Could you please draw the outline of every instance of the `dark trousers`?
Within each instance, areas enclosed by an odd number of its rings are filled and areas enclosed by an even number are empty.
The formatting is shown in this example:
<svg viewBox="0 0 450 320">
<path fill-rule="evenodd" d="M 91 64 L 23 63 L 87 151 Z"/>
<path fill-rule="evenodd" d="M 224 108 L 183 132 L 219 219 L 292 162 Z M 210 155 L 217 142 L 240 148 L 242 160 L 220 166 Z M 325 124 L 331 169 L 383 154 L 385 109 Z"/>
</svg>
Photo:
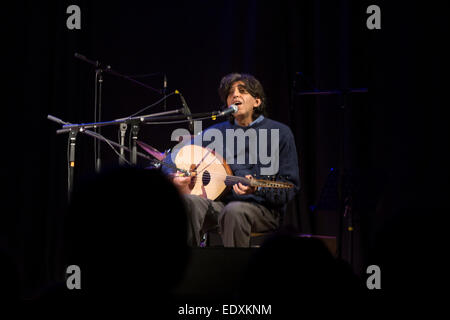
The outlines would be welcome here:
<svg viewBox="0 0 450 320">
<path fill-rule="evenodd" d="M 184 195 L 188 218 L 188 244 L 192 246 L 199 246 L 202 235 L 210 230 L 219 229 L 225 247 L 249 247 L 250 243 L 250 236 L 252 232 L 265 232 L 274 230 L 278 227 L 279 221 L 279 215 L 275 210 L 270 210 L 262 205 L 252 202 L 234 201 L 227 204 L 219 201 L 213 201 L 194 195 Z"/>
</svg>

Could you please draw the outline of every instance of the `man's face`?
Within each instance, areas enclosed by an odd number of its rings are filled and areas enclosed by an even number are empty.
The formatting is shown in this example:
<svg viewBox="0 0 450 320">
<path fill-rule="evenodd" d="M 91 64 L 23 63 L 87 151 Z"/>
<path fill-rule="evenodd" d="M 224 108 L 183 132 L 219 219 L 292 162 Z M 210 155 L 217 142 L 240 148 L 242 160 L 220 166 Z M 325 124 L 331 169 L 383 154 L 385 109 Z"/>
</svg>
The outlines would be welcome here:
<svg viewBox="0 0 450 320">
<path fill-rule="evenodd" d="M 242 119 L 251 119 L 255 108 L 259 106 L 262 102 L 260 98 L 255 98 L 246 90 L 244 82 L 240 81 L 235 81 L 232 85 L 228 94 L 227 101 L 227 105 L 229 106 L 233 104 L 237 105 L 238 109 L 234 116 L 237 120 Z"/>
</svg>

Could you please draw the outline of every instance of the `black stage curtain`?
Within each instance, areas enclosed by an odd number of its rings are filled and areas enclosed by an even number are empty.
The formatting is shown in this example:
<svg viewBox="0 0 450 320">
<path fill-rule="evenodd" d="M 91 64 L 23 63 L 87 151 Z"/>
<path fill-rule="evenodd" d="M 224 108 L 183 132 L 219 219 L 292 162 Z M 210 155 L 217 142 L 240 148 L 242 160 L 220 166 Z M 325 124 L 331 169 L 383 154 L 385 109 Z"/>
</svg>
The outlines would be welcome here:
<svg viewBox="0 0 450 320">
<path fill-rule="evenodd" d="M 399 4 L 376 1 L 382 12 L 382 30 L 369 30 L 366 25 L 368 1 L 166 1 L 150 2 L 136 1 L 98 2 L 76 0 L 47 2 L 15 1 L 7 11 L 4 64 L 8 72 L 4 107 L 2 173 L 5 188 L 0 227 L 0 243 L 11 253 L 18 265 L 22 296 L 29 296 L 44 284 L 56 279 L 61 272 L 60 247 L 67 197 L 67 135 L 56 135 L 57 125 L 46 118 L 50 114 L 73 123 L 94 121 L 94 67 L 73 57 L 76 52 L 109 65 L 125 75 L 154 74 L 136 79 L 158 89 L 163 87 L 163 73 L 167 75 L 169 91 L 180 89 L 193 113 L 217 110 L 221 104 L 217 94 L 217 86 L 222 76 L 231 72 L 250 72 L 262 81 L 269 99 L 269 116 L 292 127 L 297 143 L 303 190 L 290 207 L 285 221 L 299 232 L 342 237 L 342 255 L 353 262 L 357 271 L 365 270 L 378 235 L 391 220 L 402 216 L 399 209 L 418 208 L 418 221 L 427 221 L 446 204 L 439 197 L 438 183 L 448 184 L 446 145 L 443 139 L 447 125 L 441 113 L 447 101 L 440 99 L 444 84 L 438 80 L 444 73 L 442 45 L 446 28 L 445 10 L 435 5 Z M 117 77 L 105 73 L 102 96 L 102 121 L 128 116 L 159 99 L 159 94 Z M 347 222 L 336 211 L 335 185 L 340 172 L 353 190 L 353 214 L 355 233 L 351 254 L 348 234 L 344 232 Z M 140 139 L 162 151 L 174 145 L 169 138 L 172 130 L 186 125 L 145 125 L 139 133 Z M 77 149 L 76 183 L 94 172 L 93 139 L 79 134 Z M 69 30 L 66 25 L 68 6 L 76 4 L 81 8 L 81 30 Z M 105 167 L 113 166 L 118 162 L 115 155 L 104 143 L 101 148 Z M 298 92 L 316 90 L 340 90 L 343 94 L 325 95 L 302 95 Z M 178 95 L 167 99 L 167 111 L 181 107 Z M 101 133 L 117 141 L 117 128 L 105 127 Z M 368 93 L 348 93 L 350 88 L 368 88 Z M 423 231 L 419 229 L 403 235 L 413 237 Z M 161 105 L 147 112 L 164 111 Z"/>
</svg>

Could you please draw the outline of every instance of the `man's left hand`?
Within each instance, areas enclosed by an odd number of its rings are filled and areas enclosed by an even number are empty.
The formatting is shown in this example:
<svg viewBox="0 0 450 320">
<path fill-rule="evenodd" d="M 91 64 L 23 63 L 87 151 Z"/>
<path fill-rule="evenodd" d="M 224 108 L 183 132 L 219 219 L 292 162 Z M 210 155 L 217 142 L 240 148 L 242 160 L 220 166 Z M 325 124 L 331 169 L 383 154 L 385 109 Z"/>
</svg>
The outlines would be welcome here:
<svg viewBox="0 0 450 320">
<path fill-rule="evenodd" d="M 243 183 L 238 183 L 233 185 L 233 189 L 236 194 L 241 195 L 246 195 L 254 193 L 256 191 L 256 187 L 248 186 L 241 184 Z M 244 176 L 248 179 L 252 179 L 253 177 L 254 176 L 248 175 Z"/>
</svg>

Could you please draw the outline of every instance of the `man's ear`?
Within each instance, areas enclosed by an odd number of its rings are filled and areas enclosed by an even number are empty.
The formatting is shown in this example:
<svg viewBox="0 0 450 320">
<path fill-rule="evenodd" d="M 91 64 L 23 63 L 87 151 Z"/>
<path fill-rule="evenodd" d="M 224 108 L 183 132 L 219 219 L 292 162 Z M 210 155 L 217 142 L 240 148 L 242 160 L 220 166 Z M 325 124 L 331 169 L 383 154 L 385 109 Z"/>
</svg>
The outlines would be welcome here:
<svg viewBox="0 0 450 320">
<path fill-rule="evenodd" d="M 255 102 L 256 100 L 254 107 L 255 108 L 259 107 L 261 105 L 262 101 L 260 98 L 255 98 Z"/>
</svg>

